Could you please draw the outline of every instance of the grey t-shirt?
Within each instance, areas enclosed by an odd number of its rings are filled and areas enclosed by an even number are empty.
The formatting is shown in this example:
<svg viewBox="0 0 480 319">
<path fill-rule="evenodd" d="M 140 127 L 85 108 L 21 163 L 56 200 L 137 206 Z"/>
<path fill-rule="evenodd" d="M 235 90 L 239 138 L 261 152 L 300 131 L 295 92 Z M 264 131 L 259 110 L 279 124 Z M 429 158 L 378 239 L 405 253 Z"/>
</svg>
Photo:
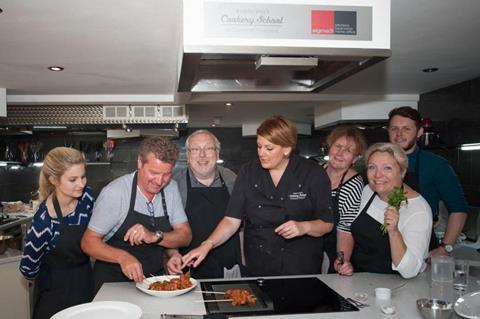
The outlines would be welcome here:
<svg viewBox="0 0 480 319">
<path fill-rule="evenodd" d="M 235 182 L 236 176 L 234 172 L 227 168 L 217 165 L 214 181 L 210 187 L 220 187 L 222 186 L 219 174 L 220 173 L 225 183 L 230 195 L 231 193 Z M 186 172 L 189 167 L 185 167 L 178 170 L 174 173 L 173 179 L 177 182 L 180 193 L 182 199 L 183 207 L 186 207 L 187 195 Z M 202 184 L 195 178 L 190 171 L 191 183 L 191 187 L 208 187 Z"/>
<path fill-rule="evenodd" d="M 124 222 L 128 212 L 134 173 L 131 173 L 120 177 L 114 180 L 103 188 L 99 196 L 94 205 L 92 216 L 88 226 L 88 228 L 100 234 L 105 235 L 103 239 L 105 241 L 111 238 Z M 177 184 L 173 179 L 164 188 L 165 199 L 170 223 L 172 226 L 188 221 L 183 207 Z M 137 192 L 134 210 L 142 214 L 149 215 L 146 198 L 137 186 Z M 154 213 L 155 217 L 164 216 L 162 201 L 162 197 L 159 192 L 153 199 Z"/>
</svg>

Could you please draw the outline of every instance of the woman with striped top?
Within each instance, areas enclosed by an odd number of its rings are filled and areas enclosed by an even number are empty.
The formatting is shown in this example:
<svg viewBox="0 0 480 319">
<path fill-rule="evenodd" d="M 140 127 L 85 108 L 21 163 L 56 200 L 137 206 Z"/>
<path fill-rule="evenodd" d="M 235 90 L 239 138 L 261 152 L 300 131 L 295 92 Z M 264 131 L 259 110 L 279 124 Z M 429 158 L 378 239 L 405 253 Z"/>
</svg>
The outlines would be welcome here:
<svg viewBox="0 0 480 319">
<path fill-rule="evenodd" d="M 340 259 L 349 260 L 352 252 L 349 245 L 340 245 L 352 238 L 348 227 L 357 215 L 359 209 L 362 191 L 364 184 L 362 177 L 352 166 L 363 153 L 366 148 L 366 142 L 364 137 L 360 130 L 352 126 L 339 126 L 332 130 L 327 139 L 327 144 L 329 148 L 329 160 L 324 166 L 331 183 L 331 192 L 334 215 L 335 229 L 325 237 L 324 245 L 329 261 L 329 273 L 335 273 L 333 264 L 337 256 L 341 255 Z M 343 240 L 338 240 L 341 236 Z"/>
<path fill-rule="evenodd" d="M 80 241 L 91 215 L 94 200 L 91 189 L 86 187 L 85 162 L 80 152 L 72 148 L 58 147 L 50 151 L 45 158 L 39 179 L 39 191 L 42 202 L 34 216 L 32 223 L 27 233 L 24 251 L 20 265 L 20 271 L 26 279 L 34 281 L 34 306 L 33 319 L 49 318 L 57 312 L 74 305 L 91 301 L 93 288 L 93 281 L 89 257 L 80 250 Z"/>
</svg>

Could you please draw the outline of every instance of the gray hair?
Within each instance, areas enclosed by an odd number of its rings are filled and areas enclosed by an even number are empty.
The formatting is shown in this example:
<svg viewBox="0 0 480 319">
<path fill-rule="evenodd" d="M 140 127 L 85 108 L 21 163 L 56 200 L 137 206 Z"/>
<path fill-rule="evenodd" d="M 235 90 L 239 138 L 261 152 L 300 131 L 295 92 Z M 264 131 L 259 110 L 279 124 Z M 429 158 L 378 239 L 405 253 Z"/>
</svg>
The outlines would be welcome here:
<svg viewBox="0 0 480 319">
<path fill-rule="evenodd" d="M 402 148 L 395 144 L 391 143 L 375 143 L 368 148 L 365 154 L 365 158 L 367 163 L 368 163 L 370 156 L 377 152 L 386 152 L 392 155 L 400 167 L 402 173 L 406 171 L 408 167 L 408 158 L 405 152 Z"/>
<path fill-rule="evenodd" d="M 215 135 L 211 132 L 207 130 L 204 129 L 200 129 L 195 131 L 187 137 L 185 144 L 185 147 L 188 154 L 190 147 L 190 139 L 195 136 L 201 134 L 205 134 L 211 137 L 214 141 L 215 147 L 218 153 L 219 153 L 221 148 L 221 144 Z"/>
</svg>

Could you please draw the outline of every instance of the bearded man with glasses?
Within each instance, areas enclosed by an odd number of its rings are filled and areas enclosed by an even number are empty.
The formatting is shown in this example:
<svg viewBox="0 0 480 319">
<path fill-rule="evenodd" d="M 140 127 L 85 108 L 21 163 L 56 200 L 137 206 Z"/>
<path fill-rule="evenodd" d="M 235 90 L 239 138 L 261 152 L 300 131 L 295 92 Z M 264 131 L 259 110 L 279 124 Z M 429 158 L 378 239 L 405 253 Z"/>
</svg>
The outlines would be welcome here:
<svg viewBox="0 0 480 319">
<path fill-rule="evenodd" d="M 166 266 L 171 274 L 181 273 L 182 255 L 204 242 L 225 215 L 226 209 L 236 177 L 235 173 L 224 167 L 217 165 L 221 145 L 215 135 L 206 130 L 197 130 L 188 137 L 185 144 L 187 155 L 188 166 L 175 172 L 174 179 L 178 184 L 182 199 L 192 232 L 192 243 L 187 247 L 179 250 L 168 250 L 170 258 Z M 192 277 L 201 279 L 210 278 L 239 277 L 241 260 L 239 233 L 238 232 L 227 241 L 210 254 L 200 266 L 191 270 Z"/>
<path fill-rule="evenodd" d="M 94 270 L 94 278 L 95 292 L 99 289 L 104 282 L 117 282 L 130 281 L 141 282 L 147 276 L 163 275 L 163 254 L 165 248 L 177 248 L 187 246 L 191 240 L 191 230 L 185 214 L 176 182 L 172 180 L 172 171 L 178 157 L 178 149 L 171 141 L 163 137 L 150 137 L 142 141 L 137 161 L 137 171 L 120 177 L 111 182 L 102 190 L 94 207 L 92 217 L 85 233 L 82 239 L 81 246 L 85 252 L 96 259 Z"/>
</svg>

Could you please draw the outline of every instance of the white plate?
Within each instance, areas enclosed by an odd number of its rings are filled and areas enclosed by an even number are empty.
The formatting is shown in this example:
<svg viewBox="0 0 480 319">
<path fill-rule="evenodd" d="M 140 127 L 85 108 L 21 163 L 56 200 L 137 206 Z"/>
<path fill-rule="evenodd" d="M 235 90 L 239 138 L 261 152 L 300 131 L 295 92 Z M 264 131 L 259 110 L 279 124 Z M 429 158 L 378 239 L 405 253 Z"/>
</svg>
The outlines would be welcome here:
<svg viewBox="0 0 480 319">
<path fill-rule="evenodd" d="M 139 319 L 142 315 L 142 310 L 137 305 L 125 302 L 115 301 L 103 301 L 99 302 L 94 302 L 82 304 L 65 309 L 55 314 L 51 319 Z"/>
<path fill-rule="evenodd" d="M 163 291 L 149 290 L 148 287 L 153 283 L 157 281 L 164 281 L 180 277 L 177 275 L 171 275 L 169 276 L 159 276 L 146 278 L 142 283 L 137 283 L 136 286 L 138 289 L 147 294 L 158 297 L 163 297 L 165 298 L 177 296 L 185 293 L 195 288 L 197 284 L 197 280 L 190 278 L 192 285 L 191 287 L 185 289 L 169 291 Z"/>
<path fill-rule="evenodd" d="M 454 305 L 454 309 L 457 314 L 465 318 L 476 319 L 480 319 L 480 290 L 475 292 L 469 293 L 458 298 Z"/>
</svg>

